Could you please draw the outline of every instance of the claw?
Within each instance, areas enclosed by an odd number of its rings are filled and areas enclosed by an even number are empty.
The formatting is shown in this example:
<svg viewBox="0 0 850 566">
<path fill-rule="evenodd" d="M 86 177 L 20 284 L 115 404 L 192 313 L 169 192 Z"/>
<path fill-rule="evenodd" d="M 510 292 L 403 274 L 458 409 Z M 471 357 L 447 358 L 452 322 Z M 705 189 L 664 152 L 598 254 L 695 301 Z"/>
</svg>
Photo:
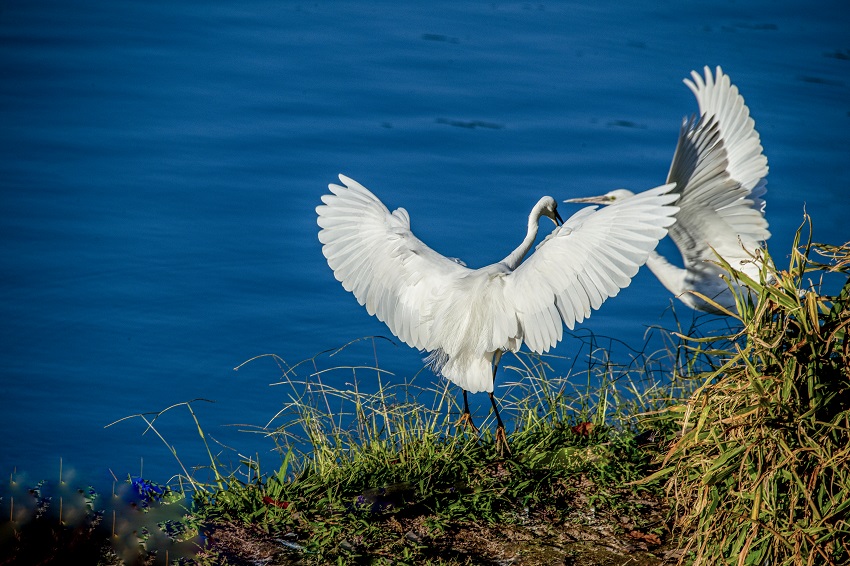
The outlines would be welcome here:
<svg viewBox="0 0 850 566">
<path fill-rule="evenodd" d="M 468 412 L 464 412 L 456 424 L 456 428 L 465 427 L 470 427 L 476 433 L 480 432 L 478 428 L 474 424 L 472 420 L 471 414 Z"/>
<path fill-rule="evenodd" d="M 503 457 L 507 452 L 507 455 L 511 455 L 511 452 L 508 443 L 504 426 L 498 425 L 496 431 L 495 442 L 497 451 L 500 457 Z"/>
<path fill-rule="evenodd" d="M 489 395 L 497 421 L 496 437 L 495 438 L 497 452 L 502 458 L 506 451 L 509 456 L 511 453 L 508 444 L 504 425 L 500 417 L 495 397 L 491 391 Z M 495 375 L 495 368 L 494 370 L 494 377 Z"/>
</svg>

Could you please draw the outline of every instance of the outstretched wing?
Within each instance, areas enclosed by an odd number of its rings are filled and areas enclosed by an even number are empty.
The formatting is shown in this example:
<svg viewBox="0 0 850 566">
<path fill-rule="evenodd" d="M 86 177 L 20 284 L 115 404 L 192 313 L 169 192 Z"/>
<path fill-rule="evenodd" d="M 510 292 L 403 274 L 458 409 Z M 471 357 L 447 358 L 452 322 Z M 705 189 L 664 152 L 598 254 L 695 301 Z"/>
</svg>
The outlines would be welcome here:
<svg viewBox="0 0 850 566">
<path fill-rule="evenodd" d="M 740 244 L 752 251 L 770 236 L 764 216 L 764 201 L 760 198 L 766 191 L 767 160 L 763 153 L 759 135 L 742 96 L 718 66 L 714 78 L 709 68 L 705 67 L 705 79 L 694 70 L 691 80 L 684 81 L 697 98 L 701 117 L 684 120 L 667 182 L 675 182 L 682 196 L 676 204 L 681 208 L 676 224 L 670 228 L 670 236 L 679 248 L 687 267 L 701 267 L 704 261 L 716 259 L 712 247 L 730 262 L 747 257 Z"/>
<path fill-rule="evenodd" d="M 549 236 L 528 259 L 506 278 L 505 296 L 511 298 L 521 329 L 523 339 L 531 350 L 542 354 L 562 339 L 563 329 L 561 319 L 571 329 L 605 301 L 630 284 L 632 278 L 673 223 L 678 208 L 671 205 L 679 196 L 669 191 L 676 185 L 668 184 L 636 195 L 619 203 L 596 210 L 595 206 L 581 209 Z"/>
<path fill-rule="evenodd" d="M 470 271 L 459 263 L 443 256 L 427 246 L 411 232 L 409 216 L 405 209 L 399 208 L 392 212 L 370 191 L 352 179 L 339 175 L 344 186 L 329 184 L 331 194 L 322 196 L 323 205 L 317 207 L 320 243 L 324 244 L 322 250 L 335 276 L 347 291 L 352 292 L 369 313 L 385 323 L 394 334 L 410 346 L 425 350 L 432 350 L 430 326 L 432 321 L 429 310 L 430 298 L 437 294 L 455 279 Z"/>
</svg>

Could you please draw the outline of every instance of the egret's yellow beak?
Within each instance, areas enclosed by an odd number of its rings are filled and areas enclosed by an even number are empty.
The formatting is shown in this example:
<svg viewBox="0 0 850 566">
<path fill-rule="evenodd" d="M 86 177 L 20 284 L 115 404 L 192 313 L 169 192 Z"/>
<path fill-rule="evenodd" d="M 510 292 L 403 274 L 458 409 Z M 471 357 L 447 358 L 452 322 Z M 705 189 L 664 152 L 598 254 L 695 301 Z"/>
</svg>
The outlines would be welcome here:
<svg viewBox="0 0 850 566">
<path fill-rule="evenodd" d="M 600 196 L 583 197 L 568 199 L 563 202 L 570 203 L 599 204 L 603 205 L 610 204 L 615 201 L 614 197 L 607 195 L 598 195 Z"/>
</svg>

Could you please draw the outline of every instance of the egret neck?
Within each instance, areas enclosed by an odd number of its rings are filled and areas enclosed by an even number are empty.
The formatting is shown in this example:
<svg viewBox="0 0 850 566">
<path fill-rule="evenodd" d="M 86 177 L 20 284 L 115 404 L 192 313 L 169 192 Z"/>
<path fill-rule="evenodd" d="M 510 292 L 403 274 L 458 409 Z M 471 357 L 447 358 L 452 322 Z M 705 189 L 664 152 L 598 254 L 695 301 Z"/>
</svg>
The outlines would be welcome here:
<svg viewBox="0 0 850 566">
<path fill-rule="evenodd" d="M 560 226 L 564 222 L 557 211 L 557 203 L 551 196 L 543 196 L 533 208 L 529 215 L 527 233 L 521 244 L 512 252 L 499 263 L 504 265 L 511 271 L 515 270 L 520 264 L 535 242 L 538 233 L 539 225 L 539 220 L 541 216 L 547 216 L 554 222 L 556 226 Z"/>
</svg>

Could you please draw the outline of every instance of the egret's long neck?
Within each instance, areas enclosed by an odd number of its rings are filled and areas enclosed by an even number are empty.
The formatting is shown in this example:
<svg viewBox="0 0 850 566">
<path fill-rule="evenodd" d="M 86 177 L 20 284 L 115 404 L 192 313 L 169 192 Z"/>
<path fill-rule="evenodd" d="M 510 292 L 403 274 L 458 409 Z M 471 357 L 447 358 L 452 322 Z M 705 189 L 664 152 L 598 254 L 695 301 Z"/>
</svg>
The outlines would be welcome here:
<svg viewBox="0 0 850 566">
<path fill-rule="evenodd" d="M 687 274 L 686 270 L 671 264 L 662 256 L 653 250 L 649 255 L 646 264 L 647 266 L 667 289 L 676 296 L 680 296 L 685 290 L 685 278 Z"/>
<path fill-rule="evenodd" d="M 500 262 L 505 265 L 511 270 L 515 270 L 521 262 L 534 243 L 538 232 L 539 223 L 539 219 L 541 215 L 542 201 L 534 207 L 529 216 L 527 233 L 521 244 L 512 252 Z"/>
</svg>

